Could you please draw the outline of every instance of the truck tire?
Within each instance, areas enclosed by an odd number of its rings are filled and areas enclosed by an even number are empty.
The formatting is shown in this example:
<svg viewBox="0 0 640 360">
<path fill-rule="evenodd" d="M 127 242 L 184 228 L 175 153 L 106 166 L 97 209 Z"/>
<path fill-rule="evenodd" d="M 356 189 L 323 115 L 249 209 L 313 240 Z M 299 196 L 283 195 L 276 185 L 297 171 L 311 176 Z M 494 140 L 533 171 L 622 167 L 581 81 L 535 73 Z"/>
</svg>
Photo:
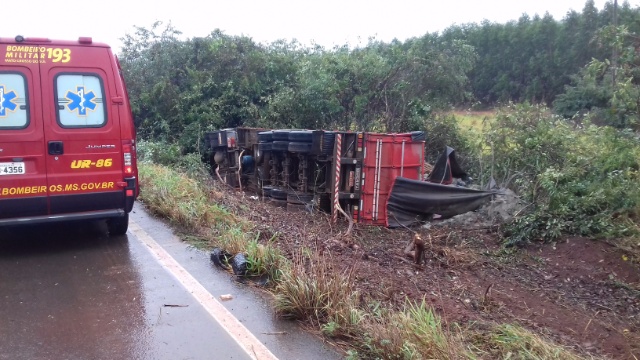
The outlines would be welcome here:
<svg viewBox="0 0 640 360">
<path fill-rule="evenodd" d="M 287 191 L 280 188 L 273 188 L 271 191 L 271 198 L 278 200 L 287 200 Z"/>
<path fill-rule="evenodd" d="M 333 132 L 325 132 L 323 138 L 322 145 L 322 149 L 321 151 L 322 155 L 329 156 L 333 155 L 334 146 L 335 142 L 335 133 Z"/>
<path fill-rule="evenodd" d="M 263 132 L 259 132 L 257 138 L 258 136 L 258 142 L 269 142 L 273 141 L 273 132 L 271 131 L 265 131 Z"/>
<path fill-rule="evenodd" d="M 107 228 L 110 236 L 118 236 L 126 234 L 128 229 L 129 217 L 128 213 L 121 217 L 117 217 L 111 218 L 107 220 Z"/>
<path fill-rule="evenodd" d="M 263 197 L 271 197 L 271 195 L 273 188 L 272 186 L 264 186 L 263 185 L 262 190 Z"/>
<path fill-rule="evenodd" d="M 289 141 L 289 136 L 290 130 L 273 130 L 272 133 L 272 137 L 273 141 Z"/>
<path fill-rule="evenodd" d="M 306 142 L 311 143 L 312 141 L 312 131 L 308 130 L 296 130 L 298 131 L 293 131 L 289 132 L 288 140 L 292 142 Z"/>
<path fill-rule="evenodd" d="M 274 140 L 272 144 L 272 150 L 275 151 L 282 151 L 286 152 L 288 149 L 289 142 L 287 141 Z"/>
<path fill-rule="evenodd" d="M 311 152 L 311 143 L 301 142 L 289 142 L 288 149 L 289 152 L 296 153 L 305 154 Z"/>
<path fill-rule="evenodd" d="M 232 258 L 231 254 L 220 248 L 215 247 L 211 252 L 210 257 L 210 258 L 213 263 L 217 266 L 221 268 L 226 270 L 229 269 L 228 261 Z"/>
<path fill-rule="evenodd" d="M 260 142 L 258 145 L 258 149 L 263 152 L 272 151 L 273 144 L 270 142 Z"/>
<path fill-rule="evenodd" d="M 247 272 L 247 260 L 244 254 L 240 253 L 237 253 L 231 260 L 231 266 L 235 275 L 238 276 L 245 276 Z"/>
</svg>

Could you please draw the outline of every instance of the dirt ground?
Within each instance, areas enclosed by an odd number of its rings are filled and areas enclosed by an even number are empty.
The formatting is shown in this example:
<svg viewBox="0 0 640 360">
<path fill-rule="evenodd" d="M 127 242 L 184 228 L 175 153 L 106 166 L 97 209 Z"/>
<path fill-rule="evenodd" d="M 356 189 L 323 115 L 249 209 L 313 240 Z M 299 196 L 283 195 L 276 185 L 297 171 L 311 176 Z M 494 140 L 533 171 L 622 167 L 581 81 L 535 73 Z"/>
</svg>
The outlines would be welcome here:
<svg viewBox="0 0 640 360">
<path fill-rule="evenodd" d="M 337 271 L 353 265 L 356 269 L 356 285 L 364 301 L 379 300 L 390 306 L 401 306 L 407 298 L 417 300 L 426 299 L 448 323 L 467 324 L 476 321 L 493 321 L 497 323 L 516 323 L 545 336 L 582 354 L 599 358 L 640 359 L 640 273 L 638 265 L 631 256 L 605 242 L 573 237 L 551 244 L 532 244 L 525 248 L 504 249 L 501 245 L 497 228 L 483 223 L 461 225 L 456 223 L 415 229 L 426 243 L 424 263 L 416 266 L 402 251 L 414 234 L 409 230 L 356 225 L 352 237 L 344 238 L 348 223 L 344 219 L 333 225 L 328 215 L 320 213 L 289 212 L 249 195 L 227 190 L 221 201 L 228 207 L 257 224 L 264 240 L 269 239 L 275 232 L 279 232 L 277 246 L 290 257 L 298 248 L 305 247 L 324 253 Z"/>
</svg>

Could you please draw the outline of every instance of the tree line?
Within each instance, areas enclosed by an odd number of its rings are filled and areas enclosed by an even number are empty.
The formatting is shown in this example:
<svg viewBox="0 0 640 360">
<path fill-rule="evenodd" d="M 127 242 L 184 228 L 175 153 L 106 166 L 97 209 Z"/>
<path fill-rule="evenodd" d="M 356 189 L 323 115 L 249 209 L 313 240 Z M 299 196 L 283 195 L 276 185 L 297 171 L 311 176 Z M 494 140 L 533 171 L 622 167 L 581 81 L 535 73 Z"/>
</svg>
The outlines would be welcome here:
<svg viewBox="0 0 640 360">
<path fill-rule="evenodd" d="M 524 102 L 547 105 L 563 116 L 575 119 L 588 112 L 600 114 L 598 118 L 603 124 L 636 128 L 639 110 L 637 52 L 640 29 L 640 10 L 624 2 L 616 10 L 610 1 L 600 11 L 588 0 L 581 12 L 572 11 L 559 21 L 548 15 L 531 17 L 525 14 L 517 20 L 502 24 L 485 21 L 479 24 L 454 25 L 440 33 L 430 33 L 403 41 L 382 42 L 371 38 L 366 46 L 352 48 L 346 45 L 327 49 L 320 46 L 303 46 L 295 41 L 278 41 L 268 44 L 257 43 L 248 37 L 228 35 L 219 30 L 212 31 L 210 35 L 183 40 L 179 38 L 180 32 L 170 24 L 155 23 L 150 28 L 136 27 L 134 33 L 125 35 L 123 48 L 119 56 L 129 90 L 138 131 L 141 137 L 179 143 L 186 151 L 195 150 L 202 132 L 227 127 L 244 126 L 339 129 L 373 131 L 404 131 L 424 128 L 424 123 L 438 114 L 456 107 L 473 108 L 490 108 L 513 102 Z"/>
</svg>

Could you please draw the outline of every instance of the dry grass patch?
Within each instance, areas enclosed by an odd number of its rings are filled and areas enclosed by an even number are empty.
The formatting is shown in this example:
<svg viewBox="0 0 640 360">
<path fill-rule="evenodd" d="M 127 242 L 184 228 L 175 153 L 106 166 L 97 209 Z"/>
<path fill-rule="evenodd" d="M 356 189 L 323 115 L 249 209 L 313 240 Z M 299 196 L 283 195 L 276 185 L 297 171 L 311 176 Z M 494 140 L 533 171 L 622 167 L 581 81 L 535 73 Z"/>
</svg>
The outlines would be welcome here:
<svg viewBox="0 0 640 360">
<path fill-rule="evenodd" d="M 360 320 L 360 312 L 357 305 L 358 295 L 354 290 L 353 268 L 349 269 L 342 273 L 335 271 L 329 267 L 330 262 L 325 259 L 323 255 L 313 255 L 308 257 L 299 252 L 289 267 L 283 270 L 280 280 L 275 290 L 276 296 L 275 307 L 278 314 L 283 317 L 310 321 L 317 326 L 324 326 L 325 331 L 332 335 L 347 335 L 351 333 L 353 328 Z"/>
</svg>

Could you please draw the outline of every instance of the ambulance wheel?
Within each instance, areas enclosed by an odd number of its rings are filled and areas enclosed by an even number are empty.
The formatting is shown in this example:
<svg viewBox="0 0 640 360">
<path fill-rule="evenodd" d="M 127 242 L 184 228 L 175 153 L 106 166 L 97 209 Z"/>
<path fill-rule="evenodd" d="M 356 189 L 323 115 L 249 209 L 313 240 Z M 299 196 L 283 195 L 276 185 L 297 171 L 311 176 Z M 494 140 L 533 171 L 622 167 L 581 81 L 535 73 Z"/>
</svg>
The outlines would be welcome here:
<svg viewBox="0 0 640 360">
<path fill-rule="evenodd" d="M 125 216 L 121 217 L 111 218 L 107 220 L 107 226 L 109 235 L 114 236 L 118 236 L 126 234 L 128 228 L 129 218 L 129 214 L 125 214 Z"/>
</svg>

